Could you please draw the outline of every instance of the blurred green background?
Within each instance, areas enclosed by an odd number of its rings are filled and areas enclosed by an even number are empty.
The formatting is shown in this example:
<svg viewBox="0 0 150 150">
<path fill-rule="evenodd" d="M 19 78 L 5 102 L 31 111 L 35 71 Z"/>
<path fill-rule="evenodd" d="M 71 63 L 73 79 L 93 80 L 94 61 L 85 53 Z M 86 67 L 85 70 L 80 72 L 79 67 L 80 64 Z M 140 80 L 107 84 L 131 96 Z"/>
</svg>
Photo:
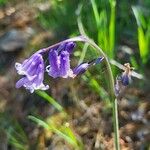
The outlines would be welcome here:
<svg viewBox="0 0 150 150">
<path fill-rule="evenodd" d="M 87 150 L 97 150 L 95 149 L 109 150 L 113 149 L 113 132 L 111 112 L 111 104 L 109 98 L 109 88 L 106 67 L 103 63 L 99 65 L 92 67 L 84 74 L 74 79 L 52 79 L 46 76 L 46 80 L 50 87 L 48 91 L 44 92 L 38 91 L 33 94 L 31 94 L 23 88 L 19 90 L 15 88 L 15 84 L 19 77 L 16 72 L 14 66 L 15 62 L 21 62 L 35 52 L 41 48 L 49 46 L 65 39 L 85 33 L 99 45 L 107 55 L 109 59 L 113 62 L 112 66 L 114 78 L 123 71 L 117 67 L 118 63 L 123 64 L 129 62 L 140 75 L 132 78 L 132 83 L 125 92 L 122 99 L 118 103 L 119 110 L 120 142 L 122 150 L 148 150 L 150 147 L 149 143 L 150 139 L 150 81 L 149 77 L 150 73 L 150 0 L 53 0 L 0 0 L 0 150 L 72 150 L 76 149 Z M 88 61 L 99 56 L 96 52 L 86 44 L 78 43 L 71 60 L 72 67 L 84 61 Z"/>
</svg>

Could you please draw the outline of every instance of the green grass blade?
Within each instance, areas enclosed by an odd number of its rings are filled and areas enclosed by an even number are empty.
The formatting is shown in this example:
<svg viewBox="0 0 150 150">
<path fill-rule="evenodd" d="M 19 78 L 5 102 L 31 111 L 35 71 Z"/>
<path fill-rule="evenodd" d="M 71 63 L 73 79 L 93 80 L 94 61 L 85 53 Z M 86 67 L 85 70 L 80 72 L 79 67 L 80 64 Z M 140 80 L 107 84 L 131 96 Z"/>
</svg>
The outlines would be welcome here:
<svg viewBox="0 0 150 150">
<path fill-rule="evenodd" d="M 83 62 L 88 48 L 89 44 L 87 43 L 85 44 L 84 45 L 83 50 L 82 50 L 80 58 L 78 62 L 78 65 L 82 63 Z"/>
<path fill-rule="evenodd" d="M 63 107 L 58 103 L 54 100 L 56 99 L 54 99 L 45 92 L 43 91 L 37 91 L 36 93 L 40 96 L 44 98 L 44 100 L 48 101 L 48 102 L 54 106 L 58 111 L 63 111 Z"/>
<path fill-rule="evenodd" d="M 107 29 L 108 23 L 106 10 L 102 10 L 100 13 L 100 19 L 98 33 L 98 43 L 107 54 L 109 57 L 109 51 L 108 53 L 109 48 L 108 33 L 108 27 Z"/>
<path fill-rule="evenodd" d="M 140 55 L 142 59 L 142 62 L 145 64 L 147 62 L 149 54 L 149 26 L 146 25 L 146 23 L 144 19 L 144 17 L 140 11 L 137 7 L 133 6 L 132 9 L 135 16 L 138 27 L 138 43 L 139 47 Z M 145 32 L 144 32 L 144 28 L 145 28 L 147 27 L 147 29 L 145 29 Z"/>
<path fill-rule="evenodd" d="M 93 9 L 94 15 L 96 22 L 98 29 L 99 27 L 99 23 L 100 19 L 98 10 L 95 0 L 91 0 L 92 7 Z"/>
<path fill-rule="evenodd" d="M 76 136 L 72 136 L 73 133 L 69 132 L 69 135 L 66 131 L 66 133 L 62 133 L 64 132 L 58 129 L 52 124 L 48 124 L 42 120 L 30 115 L 29 117 L 28 115 L 28 118 L 36 123 L 40 126 L 46 129 L 50 130 L 55 133 L 59 136 L 63 138 L 65 140 L 72 145 L 77 148 L 78 146 L 77 141 L 75 137 Z"/>
<path fill-rule="evenodd" d="M 110 16 L 109 31 L 109 40 L 110 48 L 109 46 L 110 54 L 110 58 L 114 58 L 114 53 L 115 39 L 115 25 L 116 11 L 116 1 L 114 0 L 110 0 L 111 13 Z"/>
<path fill-rule="evenodd" d="M 29 119 L 36 123 L 40 126 L 41 126 L 46 129 L 50 129 L 49 125 L 43 121 L 31 115 L 29 115 L 28 118 Z"/>
<path fill-rule="evenodd" d="M 141 26 L 141 23 L 140 22 L 138 9 L 134 6 L 133 5 L 132 9 L 135 16 L 136 20 L 138 26 Z"/>
<path fill-rule="evenodd" d="M 70 128 L 65 126 L 63 129 L 63 132 L 69 136 L 76 144 L 77 146 L 77 140 L 74 134 Z"/>
<path fill-rule="evenodd" d="M 83 76 L 83 80 L 85 80 L 92 89 L 94 91 L 99 94 L 100 97 L 104 100 L 109 103 L 109 98 L 108 94 L 103 87 L 100 86 L 96 79 L 93 78 L 91 74 L 90 74 L 87 70 L 86 75 Z"/>
<path fill-rule="evenodd" d="M 53 130 L 54 132 L 65 140 L 72 145 L 76 147 L 78 147 L 76 140 L 72 139 L 71 137 L 66 134 L 65 134 L 61 131 L 55 128 Z"/>
<path fill-rule="evenodd" d="M 17 150 L 28 150 L 24 147 L 25 146 L 21 144 L 15 137 L 11 136 L 8 138 L 10 138 L 9 143 L 14 146 Z"/>
<path fill-rule="evenodd" d="M 146 63 L 147 59 L 147 53 L 148 47 L 146 39 L 144 33 L 143 29 L 140 27 L 138 27 L 138 40 L 140 52 L 140 55 L 142 59 L 143 63 Z"/>
</svg>

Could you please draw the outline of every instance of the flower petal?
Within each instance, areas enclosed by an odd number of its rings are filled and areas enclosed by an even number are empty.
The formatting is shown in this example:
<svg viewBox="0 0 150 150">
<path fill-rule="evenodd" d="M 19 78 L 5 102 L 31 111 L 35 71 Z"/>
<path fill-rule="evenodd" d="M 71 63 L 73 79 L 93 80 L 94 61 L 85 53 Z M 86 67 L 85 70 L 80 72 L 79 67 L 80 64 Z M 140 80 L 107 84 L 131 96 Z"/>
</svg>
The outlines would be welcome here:
<svg viewBox="0 0 150 150">
<path fill-rule="evenodd" d="M 70 42 L 66 44 L 65 51 L 69 52 L 71 54 L 72 53 L 74 48 L 75 48 L 76 44 L 74 42 Z"/>
<path fill-rule="evenodd" d="M 54 78 L 59 77 L 60 74 L 59 73 L 60 57 L 59 59 L 58 52 L 55 50 L 51 50 L 49 53 L 49 62 L 50 66 L 48 74 Z"/>
<path fill-rule="evenodd" d="M 88 69 L 89 65 L 88 63 L 83 63 L 73 69 L 73 73 L 74 75 L 78 75 L 83 73 Z"/>
<path fill-rule="evenodd" d="M 22 87 L 25 83 L 26 79 L 25 81 L 25 77 L 23 78 L 22 78 L 16 82 L 16 88 L 18 88 Z"/>
<path fill-rule="evenodd" d="M 65 51 L 62 51 L 60 55 L 60 76 L 64 77 L 62 78 L 67 78 L 68 76 L 72 76 L 72 72 L 70 68 L 70 57 L 69 59 L 70 55 L 69 52 Z"/>
<path fill-rule="evenodd" d="M 73 71 L 74 77 L 85 72 L 89 67 L 95 65 L 99 63 L 101 63 L 104 58 L 105 57 L 100 57 L 98 58 L 92 60 L 92 61 L 85 63 L 83 63 L 74 68 Z"/>
<path fill-rule="evenodd" d="M 43 83 L 44 77 L 44 62 L 41 54 L 37 53 L 33 54 L 30 58 L 25 60 L 22 64 L 16 63 L 16 65 L 15 66 L 18 73 L 23 75 L 26 77 L 21 78 L 16 84 L 16 88 L 19 88 L 23 86 L 27 89 L 32 93 L 35 91 L 33 90 L 42 89 L 40 90 L 45 90 L 49 88 L 50 87 L 46 85 L 46 87 Z"/>
<path fill-rule="evenodd" d="M 123 74 L 121 77 L 122 84 L 125 86 L 129 85 L 130 81 L 130 76 L 126 74 Z"/>
</svg>

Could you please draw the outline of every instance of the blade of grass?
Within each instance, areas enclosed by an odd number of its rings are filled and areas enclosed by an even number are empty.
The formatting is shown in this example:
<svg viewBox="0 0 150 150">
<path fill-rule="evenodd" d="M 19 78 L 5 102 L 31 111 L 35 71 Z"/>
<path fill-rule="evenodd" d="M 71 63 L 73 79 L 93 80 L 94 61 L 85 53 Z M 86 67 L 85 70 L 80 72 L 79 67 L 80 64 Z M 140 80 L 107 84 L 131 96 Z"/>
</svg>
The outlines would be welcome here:
<svg viewBox="0 0 150 150">
<path fill-rule="evenodd" d="M 142 28 L 143 27 L 138 27 L 138 41 L 140 53 L 141 58 L 142 58 L 143 63 L 146 63 L 147 59 L 147 51 L 148 47 L 145 35 L 144 36 L 144 32 Z"/>
<path fill-rule="evenodd" d="M 109 31 L 109 40 L 110 48 L 109 46 L 110 54 L 110 58 L 114 58 L 114 53 L 115 39 L 115 25 L 116 11 L 116 1 L 114 0 L 110 0 L 110 4 L 111 10 L 110 16 Z"/>
<path fill-rule="evenodd" d="M 149 54 L 149 34 L 150 36 L 149 31 L 149 26 L 147 26 L 145 21 L 144 17 L 138 7 L 134 6 L 133 5 L 132 9 L 135 16 L 138 28 L 138 43 L 139 47 L 140 55 L 142 59 L 142 62 L 145 64 L 147 61 L 149 57 L 148 58 Z M 145 33 L 144 31 L 145 28 Z"/>
<path fill-rule="evenodd" d="M 85 57 L 87 50 L 87 49 L 89 45 L 87 42 L 86 44 L 84 44 L 83 50 L 82 50 L 80 58 L 78 62 L 78 65 L 82 63 Z"/>
<path fill-rule="evenodd" d="M 37 91 L 36 93 L 40 96 L 44 98 L 44 100 L 48 101 L 48 102 L 54 106 L 58 111 L 63 111 L 63 107 L 58 103 L 54 100 L 56 99 L 54 99 L 45 92 L 43 91 Z"/>
<path fill-rule="evenodd" d="M 99 44 L 102 48 L 107 54 L 109 57 L 109 51 L 108 53 L 109 47 L 108 32 L 108 27 L 107 29 L 108 23 L 107 17 L 106 10 L 103 9 L 100 13 L 100 19 L 98 33 L 98 46 Z"/>
<path fill-rule="evenodd" d="M 10 144 L 14 146 L 17 150 L 27 150 L 27 148 L 25 148 L 25 146 L 20 143 L 16 138 L 11 135 L 9 135 L 10 140 L 9 141 Z"/>
<path fill-rule="evenodd" d="M 95 20 L 96 20 L 97 28 L 99 28 L 100 17 L 99 14 L 97 6 L 95 2 L 95 0 L 91 0 L 91 2 L 94 14 Z"/>
<path fill-rule="evenodd" d="M 96 79 L 93 78 L 91 74 L 90 74 L 87 70 L 86 75 L 83 76 L 83 80 L 85 80 L 92 89 L 93 90 L 97 93 L 99 94 L 99 96 L 103 99 L 101 100 L 105 100 L 107 103 L 109 100 L 109 96 L 107 92 L 106 93 L 105 89 L 102 89 L 104 88 L 100 86 Z"/>
<path fill-rule="evenodd" d="M 28 118 L 36 123 L 40 126 L 44 128 L 52 131 L 57 134 L 57 135 L 61 137 L 65 140 L 72 145 L 77 148 L 79 148 L 78 145 L 77 141 L 74 135 L 73 137 L 72 134 L 74 133 L 70 134 L 71 133 L 68 134 L 66 131 L 66 134 L 61 131 L 61 130 L 56 128 L 53 124 L 48 124 L 42 120 L 30 115 L 29 117 L 28 115 Z M 69 134 L 70 135 L 71 135 L 70 137 Z"/>
</svg>

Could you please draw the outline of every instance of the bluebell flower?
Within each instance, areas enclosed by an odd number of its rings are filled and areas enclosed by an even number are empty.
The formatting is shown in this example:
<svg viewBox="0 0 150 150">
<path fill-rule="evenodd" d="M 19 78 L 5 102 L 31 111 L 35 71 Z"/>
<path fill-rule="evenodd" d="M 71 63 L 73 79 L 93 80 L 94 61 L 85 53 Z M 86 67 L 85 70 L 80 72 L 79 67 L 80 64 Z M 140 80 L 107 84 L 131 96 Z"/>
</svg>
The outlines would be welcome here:
<svg viewBox="0 0 150 150">
<path fill-rule="evenodd" d="M 44 76 L 44 70 L 45 70 L 44 66 L 44 62 L 41 54 L 37 53 L 36 53 L 34 54 L 30 57 L 31 58 L 25 60 L 22 64 L 18 63 L 15 64 L 15 68 L 16 68 L 18 74 L 23 75 L 23 79 L 22 77 L 16 84 L 16 88 L 19 88 L 23 86 L 27 89 L 29 89 L 32 94 L 34 91 L 35 90 L 41 89 L 42 90 L 46 90 L 50 87 L 47 85 L 46 86 L 43 84 Z"/>
<path fill-rule="evenodd" d="M 72 71 L 70 67 L 70 53 L 67 51 L 62 51 L 60 55 L 60 76 L 64 77 L 62 78 L 72 77 L 73 72 Z"/>
<path fill-rule="evenodd" d="M 56 49 L 51 49 L 49 52 L 49 64 L 46 68 L 47 73 L 48 71 L 49 76 L 52 76 L 53 78 L 62 77 L 62 78 L 73 77 L 73 72 L 71 68 L 70 67 L 70 54 L 72 53 L 75 46 L 75 43 L 73 42 L 66 42 L 68 43 L 63 43 L 58 47 L 54 48 Z"/>
<path fill-rule="evenodd" d="M 88 68 L 89 66 L 94 65 L 100 63 L 103 59 L 103 57 L 98 58 L 91 61 L 87 63 L 83 63 L 76 67 L 72 70 L 70 67 L 70 54 L 72 53 L 75 46 L 76 45 L 72 42 L 67 42 L 69 43 L 64 43 L 54 49 L 51 49 L 49 53 L 49 64 L 46 68 L 47 73 L 48 71 L 49 76 L 52 76 L 54 78 L 60 77 L 64 78 L 68 78 L 69 77 L 73 78 L 79 74 L 81 74 L 85 72 Z"/>
<path fill-rule="evenodd" d="M 62 51 L 66 51 L 70 54 L 72 54 L 74 49 L 76 45 L 75 42 L 62 42 L 61 44 L 53 48 L 58 51 L 59 55 Z"/>
<path fill-rule="evenodd" d="M 80 74 L 83 74 L 90 66 L 95 65 L 101 63 L 104 58 L 105 57 L 100 57 L 96 59 L 94 59 L 91 61 L 86 63 L 86 62 L 79 65 L 73 69 L 73 71 L 74 77 Z"/>
<path fill-rule="evenodd" d="M 129 63 L 125 63 L 127 64 L 124 64 L 125 70 L 122 75 L 121 78 L 122 84 L 125 86 L 129 85 L 131 81 L 131 71 L 133 70 L 132 66 L 131 68 Z"/>
<path fill-rule="evenodd" d="M 121 77 L 122 84 L 125 86 L 129 85 L 130 81 L 130 76 L 128 74 L 124 73 L 123 73 Z"/>
<path fill-rule="evenodd" d="M 117 98 L 123 90 L 124 89 L 124 85 L 122 83 L 121 76 L 117 76 L 116 80 L 115 89 L 115 94 Z"/>
<path fill-rule="evenodd" d="M 125 88 L 125 87 L 129 85 L 131 81 L 131 74 L 132 68 L 131 68 L 129 63 L 125 63 L 127 64 L 124 64 L 124 68 L 125 66 L 124 71 L 122 74 L 123 75 L 121 75 L 116 78 L 115 91 L 116 96 L 120 96 L 118 95 L 123 92 Z"/>
<path fill-rule="evenodd" d="M 81 74 L 82 74 L 88 69 L 89 65 L 88 63 L 83 63 L 79 65 L 73 69 L 73 73 L 75 76 Z"/>
<path fill-rule="evenodd" d="M 66 42 L 65 49 L 63 49 L 71 54 L 72 52 L 73 54 L 73 49 L 75 48 L 76 44 L 73 42 L 68 42 L 67 44 Z"/>
<path fill-rule="evenodd" d="M 46 90 L 50 87 L 48 85 L 44 85 L 43 83 L 44 79 L 44 74 L 45 70 L 48 72 L 48 75 L 54 78 L 60 77 L 64 78 L 68 78 L 69 77 L 73 78 L 80 74 L 84 73 L 90 66 L 100 63 L 104 58 L 100 57 L 91 61 L 86 63 L 86 62 L 79 65 L 72 70 L 70 64 L 70 56 L 73 52 L 74 49 L 76 45 L 73 41 L 78 40 L 84 41 L 85 40 L 78 37 L 77 38 L 69 39 L 64 41 L 40 50 L 34 54 L 28 59 L 24 60 L 22 64 L 18 63 L 14 64 L 18 74 L 23 76 L 16 84 L 16 88 L 24 87 L 29 90 L 32 94 L 35 90 Z M 47 54 L 47 50 L 49 52 L 48 55 L 49 64 L 45 69 L 44 62 L 42 55 Z"/>
</svg>

